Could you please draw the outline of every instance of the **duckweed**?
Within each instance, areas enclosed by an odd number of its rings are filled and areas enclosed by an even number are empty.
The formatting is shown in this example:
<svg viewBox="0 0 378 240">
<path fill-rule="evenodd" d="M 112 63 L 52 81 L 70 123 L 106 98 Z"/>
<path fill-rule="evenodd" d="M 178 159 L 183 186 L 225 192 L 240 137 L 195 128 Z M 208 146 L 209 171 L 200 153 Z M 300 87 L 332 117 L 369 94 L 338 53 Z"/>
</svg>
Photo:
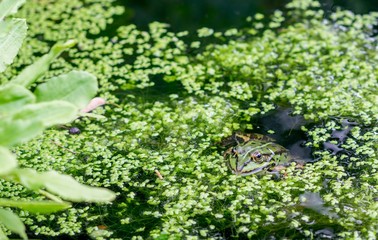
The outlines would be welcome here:
<svg viewBox="0 0 378 240">
<path fill-rule="evenodd" d="M 118 193 L 117 201 L 107 205 L 78 204 L 65 212 L 46 216 L 33 215 L 23 211 L 19 213 L 33 236 L 43 237 L 64 235 L 77 236 L 81 234 L 98 239 L 122 239 L 126 236 L 135 239 L 153 238 L 162 239 L 202 239 L 287 237 L 292 238 L 314 238 L 326 233 L 325 228 L 331 229 L 335 236 L 346 239 L 373 238 L 377 233 L 378 191 L 377 134 L 377 38 L 372 33 L 378 14 L 358 15 L 339 9 L 326 18 L 318 2 L 293 0 L 284 11 L 277 11 L 271 16 L 257 15 L 248 19 L 250 27 L 243 29 L 231 29 L 223 33 L 206 28 L 198 29 L 198 40 L 191 43 L 184 40 L 188 32 L 174 33 L 163 23 L 151 23 L 149 31 L 142 31 L 133 25 L 120 26 L 116 32 L 108 31 L 113 23 L 113 19 L 125 11 L 113 1 L 99 2 L 95 0 L 45 1 L 30 0 L 18 14 L 29 19 L 29 35 L 15 64 L 1 77 L 2 81 L 46 51 L 53 42 L 76 38 L 80 44 L 54 63 L 49 74 L 54 75 L 73 69 L 83 69 L 96 75 L 100 84 L 100 95 L 109 102 L 103 108 L 94 111 L 106 117 L 101 119 L 82 118 L 67 126 L 60 126 L 46 131 L 44 135 L 14 149 L 22 166 L 44 171 L 52 169 L 72 175 L 79 181 L 90 185 L 107 187 Z M 234 131 L 256 128 L 250 121 L 274 109 L 278 105 L 290 105 L 295 113 L 302 115 L 314 124 L 302 128 L 308 136 L 306 144 L 313 149 L 314 161 L 300 170 L 293 165 L 282 171 L 279 181 L 270 175 L 241 177 L 232 174 L 226 167 L 219 142 Z M 39 198 L 18 185 L 1 182 L 1 197 L 22 198 Z M 318 194 L 325 209 L 333 214 L 304 207 L 299 196 L 305 193 Z M 333 138 L 332 134 L 345 128 L 343 118 L 356 121 L 344 138 Z M 343 150 L 336 154 L 323 147 L 328 141 Z M 80 134 L 69 134 L 70 127 L 80 128 Z"/>
</svg>

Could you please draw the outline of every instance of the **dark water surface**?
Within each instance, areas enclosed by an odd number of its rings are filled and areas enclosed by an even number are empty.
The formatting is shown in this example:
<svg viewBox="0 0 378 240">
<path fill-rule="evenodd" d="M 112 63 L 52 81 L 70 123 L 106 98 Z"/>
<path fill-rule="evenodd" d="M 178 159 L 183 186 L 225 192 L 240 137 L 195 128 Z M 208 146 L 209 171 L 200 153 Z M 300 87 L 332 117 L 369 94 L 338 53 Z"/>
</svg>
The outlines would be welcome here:
<svg viewBox="0 0 378 240">
<path fill-rule="evenodd" d="M 248 16 L 252 16 L 256 13 L 270 14 L 277 9 L 282 9 L 290 0 L 254 0 L 252 1 L 244 0 L 155 0 L 118 0 L 116 4 L 124 5 L 128 10 L 128 20 L 142 28 L 146 28 L 149 23 L 156 21 L 167 23 L 171 25 L 173 31 L 186 31 L 195 32 L 196 28 L 207 27 L 213 28 L 219 31 L 235 27 L 240 27 L 245 24 L 245 20 Z M 327 16 L 334 11 L 338 6 L 350 10 L 355 13 L 363 14 L 373 11 L 378 11 L 378 0 L 319 0 Z"/>
<path fill-rule="evenodd" d="M 297 158 L 301 159 L 307 162 L 313 161 L 311 152 L 311 148 L 304 146 L 307 140 L 307 136 L 304 131 L 300 130 L 303 125 L 307 128 L 311 128 L 314 124 L 306 120 L 301 116 L 292 114 L 292 108 L 279 107 L 278 108 L 263 116 L 259 118 L 253 120 L 252 123 L 255 129 L 252 131 L 266 135 L 274 139 L 281 145 L 290 150 L 291 154 Z M 274 131 L 274 133 L 269 133 L 270 131 Z"/>
</svg>

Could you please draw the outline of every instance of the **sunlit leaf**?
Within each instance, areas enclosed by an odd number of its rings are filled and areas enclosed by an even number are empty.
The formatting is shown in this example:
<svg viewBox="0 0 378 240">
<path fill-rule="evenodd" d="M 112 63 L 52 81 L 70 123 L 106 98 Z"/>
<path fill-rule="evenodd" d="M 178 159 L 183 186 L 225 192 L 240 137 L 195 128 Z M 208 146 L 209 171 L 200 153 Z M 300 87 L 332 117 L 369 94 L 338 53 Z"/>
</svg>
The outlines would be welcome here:
<svg viewBox="0 0 378 240">
<path fill-rule="evenodd" d="M 38 121 L 24 120 L 13 120 L 9 119 L 0 119 L 0 145 L 9 146 L 13 146 L 13 145 L 27 141 L 42 133 L 44 129 L 43 123 Z"/>
<path fill-rule="evenodd" d="M 0 208 L 0 222 L 7 228 L 13 232 L 16 233 L 22 237 L 23 239 L 27 239 L 27 236 L 25 232 L 25 227 L 21 220 L 17 215 L 12 212 L 11 211 Z"/>
<path fill-rule="evenodd" d="M 64 124 L 69 122 L 75 119 L 77 114 L 77 109 L 74 105 L 64 101 L 52 101 L 48 102 L 30 104 L 24 107 L 19 111 L 14 114 L 12 119 L 17 121 L 18 120 L 41 122 L 46 127 L 58 124 Z"/>
<path fill-rule="evenodd" d="M 80 109 L 86 107 L 89 102 L 95 95 L 98 89 L 97 85 L 97 81 L 95 77 L 91 74 L 83 71 L 71 71 L 71 72 L 52 78 L 45 83 L 38 86 L 35 92 L 36 97 L 38 102 L 48 101 L 55 100 L 63 100 L 68 101 L 75 105 Z"/>
<path fill-rule="evenodd" d="M 6 199 L 0 199 L 0 206 L 7 207 L 14 207 L 22 209 L 28 211 L 32 213 L 39 213 L 44 214 L 51 213 L 59 211 L 64 210 L 71 207 L 71 204 L 65 202 L 43 201 L 25 201 L 17 200 L 17 201 Z"/>
<path fill-rule="evenodd" d="M 4 240 L 8 240 L 9 239 L 5 233 L 0 229 L 0 239 Z"/>
<path fill-rule="evenodd" d="M 33 190 L 37 190 L 43 187 L 43 180 L 40 175 L 36 170 L 27 168 L 21 168 L 17 169 L 12 172 L 13 176 L 15 176 L 15 181 L 19 182 L 21 184 L 29 189 Z"/>
<path fill-rule="evenodd" d="M 7 148 L 0 146 L 0 167 L 1 165 L 0 171 L 0 175 L 6 175 L 18 166 L 16 158 Z"/>
<path fill-rule="evenodd" d="M 4 86 L 0 87 L 0 114 L 4 114 L 6 113 L 8 114 L 15 111 L 20 110 L 18 109 L 26 104 L 35 102 L 35 97 L 30 91 L 23 87 L 18 85 L 9 84 L 9 85 Z"/>
<path fill-rule="evenodd" d="M 12 14 L 16 13 L 18 9 L 25 1 L 26 0 L 2 0 L 0 3 L 0 20 L 1 22 L 4 18 L 5 17 L 11 14 Z"/>
<path fill-rule="evenodd" d="M 39 173 L 32 169 L 17 169 L 11 173 L 13 173 L 15 181 L 19 182 L 26 187 L 33 190 L 37 190 L 42 188 L 46 188 L 46 190 L 63 198 L 64 199 L 74 201 L 103 202 L 110 201 L 114 200 L 115 194 L 111 191 L 107 189 L 87 186 L 76 181 L 73 177 L 66 175 L 53 171 Z"/>
<path fill-rule="evenodd" d="M 76 181 L 73 177 L 66 175 L 61 174 L 55 171 L 51 171 L 42 173 L 43 178 L 45 182 L 44 184 L 47 190 L 53 193 L 58 195 L 64 199 L 72 201 L 102 202 L 111 201 L 115 199 L 115 193 L 107 189 L 87 186 Z"/>
<path fill-rule="evenodd" d="M 49 67 L 53 60 L 61 54 L 61 52 L 69 48 L 70 48 L 76 44 L 76 41 L 72 40 L 70 40 L 66 42 L 62 44 L 63 43 L 58 43 L 53 46 L 49 53 L 46 54 L 32 64 L 27 67 L 17 76 L 10 81 L 10 83 L 17 84 L 27 87 L 28 87 L 38 79 L 46 72 L 48 71 Z"/>
<path fill-rule="evenodd" d="M 9 19 L 11 20 L 0 21 L 0 72 L 3 72 L 6 68 L 6 66 L 12 63 L 14 58 L 17 54 L 19 50 L 26 35 L 27 26 L 25 19 Z"/>
<path fill-rule="evenodd" d="M 8 117 L 0 120 L 0 145 L 11 146 L 31 139 L 41 133 L 47 127 L 57 124 L 63 124 L 71 121 L 76 118 L 77 108 L 73 105 L 67 102 L 61 101 L 51 101 L 51 102 L 32 104 L 27 105 L 18 110 L 14 115 Z"/>
</svg>

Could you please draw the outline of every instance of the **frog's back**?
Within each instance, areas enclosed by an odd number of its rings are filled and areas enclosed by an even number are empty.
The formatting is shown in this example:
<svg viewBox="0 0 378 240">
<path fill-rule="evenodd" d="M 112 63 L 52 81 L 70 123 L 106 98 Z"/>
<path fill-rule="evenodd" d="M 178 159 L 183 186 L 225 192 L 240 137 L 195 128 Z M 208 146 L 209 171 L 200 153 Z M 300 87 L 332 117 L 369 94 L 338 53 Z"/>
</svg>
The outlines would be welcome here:
<svg viewBox="0 0 378 240">
<path fill-rule="evenodd" d="M 255 141 L 264 142 L 272 142 L 276 141 L 274 139 L 264 135 L 256 133 L 243 133 L 237 132 L 232 135 L 222 140 L 222 146 L 226 147 L 233 146 L 246 143 L 253 140 Z"/>
</svg>

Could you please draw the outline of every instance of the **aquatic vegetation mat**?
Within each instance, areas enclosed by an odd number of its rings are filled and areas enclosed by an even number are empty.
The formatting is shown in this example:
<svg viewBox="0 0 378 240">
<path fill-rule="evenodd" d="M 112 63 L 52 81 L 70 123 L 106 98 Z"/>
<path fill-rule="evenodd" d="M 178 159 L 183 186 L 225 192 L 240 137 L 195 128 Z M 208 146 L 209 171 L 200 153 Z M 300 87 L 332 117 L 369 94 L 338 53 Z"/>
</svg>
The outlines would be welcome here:
<svg viewBox="0 0 378 240">
<path fill-rule="evenodd" d="M 187 32 L 172 33 L 166 24 L 151 22 L 149 31 L 142 31 L 133 25 L 120 26 L 116 32 L 107 30 L 114 25 L 113 18 L 117 18 L 125 10 L 114 1 L 76 0 L 43 1 L 29 0 L 17 15 L 29 18 L 29 35 L 15 64 L 1 76 L 0 81 L 7 82 L 7 77 L 48 50 L 51 43 L 74 38 L 80 43 L 51 66 L 50 77 L 74 69 L 86 70 L 97 76 L 100 86 L 100 95 L 107 99 L 108 104 L 94 112 L 106 116 L 100 119 L 82 118 L 69 125 L 47 130 L 44 135 L 14 149 L 23 167 L 30 167 L 43 171 L 51 169 L 74 176 L 80 182 L 94 186 L 106 187 L 118 193 L 117 201 L 107 205 L 78 204 L 62 213 L 50 215 L 33 215 L 23 211 L 19 212 L 28 227 L 30 236 L 45 238 L 61 235 L 77 238 L 87 236 L 99 239 L 152 238 L 162 239 L 199 238 L 213 239 L 286 237 L 291 238 L 317 237 L 372 238 L 377 235 L 378 190 L 377 129 L 378 106 L 377 83 L 378 70 L 377 37 L 372 33 L 378 14 L 358 15 L 342 10 L 336 10 L 326 19 L 317 1 L 293 1 L 282 11 L 277 11 L 271 16 L 256 15 L 248 19 L 251 27 L 220 32 L 205 28 L 198 30 L 198 41 L 186 42 Z M 282 170 L 280 180 L 270 175 L 236 176 L 227 168 L 219 141 L 237 131 L 255 131 L 257 119 L 274 110 L 278 106 L 291 106 L 294 115 L 302 115 L 309 122 L 296 129 L 307 136 L 305 144 L 312 149 L 312 161 L 299 170 L 294 165 Z M 2 182 L 1 197 L 30 198 L 35 196 L 20 186 Z M 68 131 L 74 127 L 81 131 Z"/>
</svg>

